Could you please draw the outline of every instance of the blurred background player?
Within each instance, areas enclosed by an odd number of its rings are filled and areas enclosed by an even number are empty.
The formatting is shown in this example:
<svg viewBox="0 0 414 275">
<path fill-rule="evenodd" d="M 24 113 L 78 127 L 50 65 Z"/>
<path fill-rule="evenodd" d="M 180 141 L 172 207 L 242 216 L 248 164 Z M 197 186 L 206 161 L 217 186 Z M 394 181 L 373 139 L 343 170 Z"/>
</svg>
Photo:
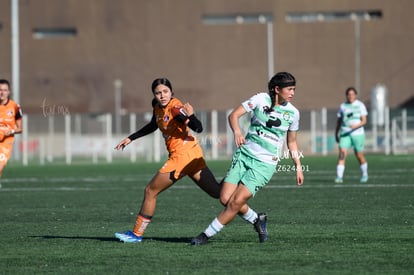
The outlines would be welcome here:
<svg viewBox="0 0 414 275">
<path fill-rule="evenodd" d="M 123 149 L 134 140 L 149 134 L 159 129 L 165 138 L 165 142 L 169 155 L 168 159 L 158 172 L 147 185 L 144 192 L 144 198 L 138 215 L 133 230 L 120 233 L 115 233 L 115 237 L 124 242 L 134 243 L 142 241 L 142 237 L 154 214 L 158 195 L 163 191 L 169 188 L 178 180 L 187 175 L 204 191 L 214 198 L 219 198 L 221 185 L 217 182 L 209 168 L 207 166 L 204 158 L 202 149 L 197 140 L 190 132 L 190 129 L 198 133 L 202 131 L 202 124 L 194 114 L 193 107 L 188 103 L 183 105 L 180 100 L 174 97 L 171 84 L 169 80 L 165 78 L 159 78 L 154 80 L 152 84 L 153 100 L 153 115 L 151 121 L 139 130 L 121 141 L 115 148 L 117 151 Z"/>
<path fill-rule="evenodd" d="M 260 242 L 266 241 L 268 237 L 266 226 L 267 217 L 265 213 L 257 214 L 246 205 L 247 201 L 252 197 L 270 181 L 276 169 L 286 137 L 288 149 L 295 165 L 297 185 L 302 185 L 304 180 L 299 151 L 296 139 L 297 132 L 299 128 L 299 112 L 290 102 L 294 96 L 296 85 L 296 80 L 290 73 L 280 71 L 268 82 L 269 93 L 258 93 L 233 110 L 229 117 L 229 122 L 234 135 L 234 140 L 238 150 L 234 153 L 232 164 L 224 180 L 220 196 L 220 200 L 226 207 L 201 234 L 191 240 L 191 245 L 202 245 L 207 244 L 208 240 L 222 230 L 224 226 L 231 222 L 237 214 L 244 215 L 244 218 L 252 223 L 258 233 Z M 251 121 L 247 135 L 243 135 L 238 120 L 247 113 L 252 113 Z M 250 220 L 246 218 L 250 216 Z"/>
<path fill-rule="evenodd" d="M 364 183 L 368 181 L 368 164 L 363 153 L 365 141 L 364 125 L 366 124 L 368 112 L 365 105 L 357 99 L 357 92 L 354 87 L 347 88 L 345 93 L 346 97 L 346 101 L 341 104 L 337 113 L 337 123 L 335 133 L 336 140 L 339 144 L 339 156 L 336 170 L 337 176 L 335 180 L 336 183 L 343 183 L 343 177 L 345 169 L 345 163 L 348 149 L 353 147 L 355 155 L 359 162 L 362 175 L 360 182 Z"/>
<path fill-rule="evenodd" d="M 14 135 L 22 132 L 22 115 L 20 105 L 10 99 L 10 85 L 9 81 L 4 79 L 0 79 L 0 179 L 4 169 L 8 161 L 11 156 L 12 151 L 14 142 Z M 1 187 L 1 181 L 0 183 L 0 189 Z"/>
</svg>

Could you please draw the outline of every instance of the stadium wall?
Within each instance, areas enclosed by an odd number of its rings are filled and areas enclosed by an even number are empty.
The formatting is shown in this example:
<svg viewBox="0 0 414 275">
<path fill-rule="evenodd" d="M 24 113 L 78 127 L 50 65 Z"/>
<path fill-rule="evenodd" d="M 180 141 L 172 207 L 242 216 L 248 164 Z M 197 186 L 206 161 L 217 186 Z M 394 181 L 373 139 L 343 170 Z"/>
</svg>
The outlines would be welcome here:
<svg viewBox="0 0 414 275">
<path fill-rule="evenodd" d="M 168 77 L 172 82 L 176 95 L 184 101 L 190 101 L 197 110 L 228 110 L 256 92 L 266 90 L 268 78 L 267 33 L 266 26 L 261 24 L 218 25 L 204 25 L 202 19 L 203 15 L 269 13 L 273 15 L 274 71 L 291 71 L 298 79 L 295 105 L 303 111 L 322 108 L 335 109 L 344 98 L 344 89 L 355 84 L 355 25 L 354 21 L 301 23 L 291 23 L 286 20 L 287 14 L 293 12 L 344 12 L 364 10 L 379 10 L 383 14 L 380 20 L 362 21 L 360 25 L 361 99 L 369 106 L 371 89 L 378 83 L 385 84 L 389 91 L 389 106 L 397 107 L 413 97 L 414 53 L 414 19 L 411 14 L 414 7 L 414 1 L 406 0 L 312 0 L 258 0 L 254 1 L 246 0 L 153 0 L 149 1 L 123 0 L 113 1 L 91 0 L 20 0 L 19 4 L 20 56 L 20 102 L 26 114 L 42 114 L 45 104 L 50 107 L 56 106 L 71 113 L 81 113 L 100 114 L 114 111 L 114 80 L 122 80 L 122 96 L 121 103 L 123 113 L 148 112 L 151 108 L 150 85 L 153 79 L 162 76 Z M 11 79 L 11 0 L 0 0 L 0 66 L 1 78 Z M 39 38 L 38 31 L 69 30 L 68 36 Z"/>
</svg>

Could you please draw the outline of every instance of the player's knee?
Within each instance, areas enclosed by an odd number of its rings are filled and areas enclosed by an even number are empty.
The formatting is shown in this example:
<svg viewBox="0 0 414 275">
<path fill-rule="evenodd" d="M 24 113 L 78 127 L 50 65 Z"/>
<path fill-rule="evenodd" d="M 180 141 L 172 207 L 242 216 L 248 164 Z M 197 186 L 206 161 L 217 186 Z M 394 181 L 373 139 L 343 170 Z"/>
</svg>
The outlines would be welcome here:
<svg viewBox="0 0 414 275">
<path fill-rule="evenodd" d="M 225 206 L 226 206 L 229 200 L 229 196 L 226 194 L 220 194 L 220 203 Z"/>
<path fill-rule="evenodd" d="M 226 201 L 220 198 L 220 202 L 223 206 L 227 206 L 228 201 Z"/>
<path fill-rule="evenodd" d="M 233 200 L 228 201 L 227 205 L 226 206 L 226 207 L 234 212 L 239 212 L 241 208 L 244 204 L 244 202 L 242 203 L 238 201 L 233 199 Z"/>
<path fill-rule="evenodd" d="M 157 197 L 157 196 L 160 192 L 160 191 L 153 188 L 152 187 L 151 185 L 147 185 L 144 190 L 145 199 L 146 198 L 152 198 Z"/>
</svg>

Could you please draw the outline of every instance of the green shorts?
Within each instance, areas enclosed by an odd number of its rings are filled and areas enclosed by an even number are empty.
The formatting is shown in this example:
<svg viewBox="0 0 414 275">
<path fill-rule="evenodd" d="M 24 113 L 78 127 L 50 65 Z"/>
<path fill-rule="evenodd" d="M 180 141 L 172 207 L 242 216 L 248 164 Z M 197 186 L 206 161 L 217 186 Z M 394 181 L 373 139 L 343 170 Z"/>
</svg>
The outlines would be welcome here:
<svg viewBox="0 0 414 275">
<path fill-rule="evenodd" d="M 276 169 L 274 165 L 264 163 L 258 160 L 252 158 L 244 154 L 238 149 L 233 156 L 232 164 L 228 171 L 224 181 L 230 183 L 237 184 L 241 183 L 246 186 L 253 196 L 270 181 Z"/>
<path fill-rule="evenodd" d="M 353 147 L 356 152 L 361 152 L 364 150 L 365 138 L 365 134 L 361 134 L 363 135 L 351 135 L 341 136 L 339 142 L 339 147 L 343 149 L 348 149 L 351 147 Z"/>
</svg>

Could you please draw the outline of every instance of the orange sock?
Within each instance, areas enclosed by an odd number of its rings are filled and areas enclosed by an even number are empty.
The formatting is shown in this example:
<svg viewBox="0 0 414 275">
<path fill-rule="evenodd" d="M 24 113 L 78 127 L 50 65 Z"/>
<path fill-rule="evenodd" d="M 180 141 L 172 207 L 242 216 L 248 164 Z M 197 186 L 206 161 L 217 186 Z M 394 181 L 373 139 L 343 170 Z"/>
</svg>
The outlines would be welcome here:
<svg viewBox="0 0 414 275">
<path fill-rule="evenodd" d="M 143 235 L 145 230 L 151 221 L 151 219 L 152 217 L 139 214 L 137 217 L 135 225 L 133 230 L 134 234 L 138 236 L 142 236 Z"/>
</svg>

